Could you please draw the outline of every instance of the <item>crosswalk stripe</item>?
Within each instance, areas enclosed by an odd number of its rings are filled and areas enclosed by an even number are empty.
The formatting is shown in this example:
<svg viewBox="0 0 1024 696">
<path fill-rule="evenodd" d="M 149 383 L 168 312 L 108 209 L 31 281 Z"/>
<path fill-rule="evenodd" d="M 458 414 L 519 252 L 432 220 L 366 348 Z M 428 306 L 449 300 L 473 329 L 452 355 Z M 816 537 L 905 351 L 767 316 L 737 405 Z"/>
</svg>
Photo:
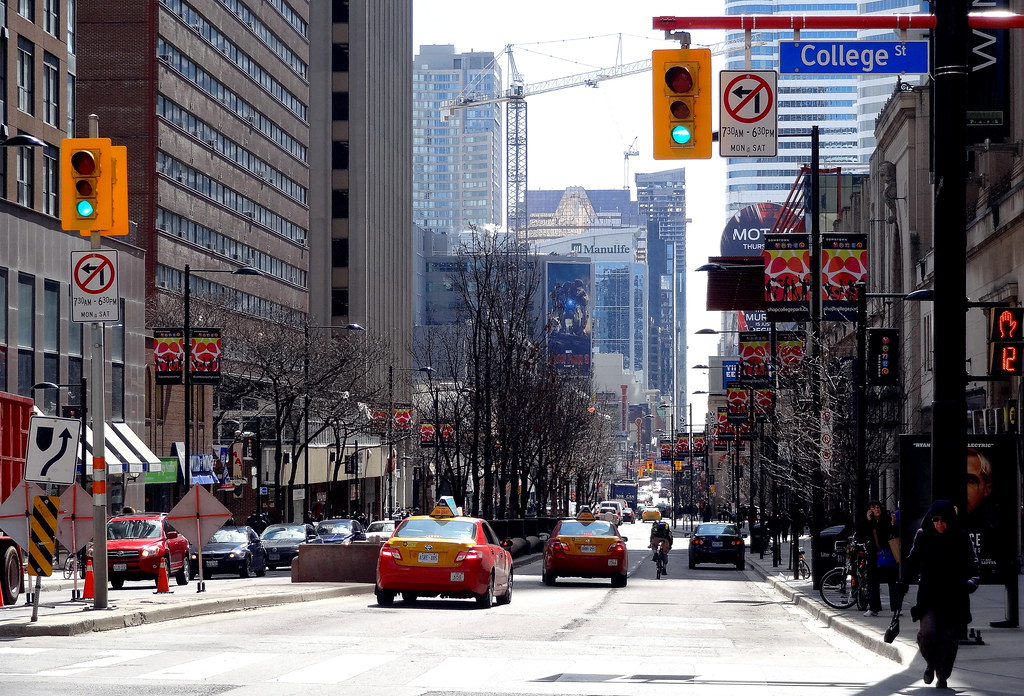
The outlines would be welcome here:
<svg viewBox="0 0 1024 696">
<path fill-rule="evenodd" d="M 0 647 L 0 655 L 29 655 L 41 653 L 52 649 L 50 648 L 32 648 L 10 647 Z"/>
<path fill-rule="evenodd" d="M 274 680 L 278 682 L 321 684 L 337 684 L 350 678 L 396 659 L 397 655 L 375 654 L 346 654 L 320 662 L 286 674 Z"/>
<path fill-rule="evenodd" d="M 38 676 L 68 676 L 80 673 L 94 668 L 110 666 L 138 658 L 145 658 L 163 652 L 152 650 L 109 650 L 98 653 L 106 656 L 73 664 L 56 669 L 38 672 Z"/>
<path fill-rule="evenodd" d="M 138 679 L 165 680 L 192 680 L 199 681 L 226 672 L 240 669 L 257 662 L 271 662 L 276 655 L 267 653 L 258 654 L 233 652 L 224 652 L 212 656 L 168 667 L 141 675 Z"/>
</svg>

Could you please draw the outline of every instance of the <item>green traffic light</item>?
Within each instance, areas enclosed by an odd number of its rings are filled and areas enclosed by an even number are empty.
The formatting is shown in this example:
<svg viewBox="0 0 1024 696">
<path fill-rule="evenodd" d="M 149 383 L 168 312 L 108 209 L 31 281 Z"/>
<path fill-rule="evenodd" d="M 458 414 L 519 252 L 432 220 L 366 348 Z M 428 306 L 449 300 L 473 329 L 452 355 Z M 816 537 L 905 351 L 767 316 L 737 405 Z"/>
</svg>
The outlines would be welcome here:
<svg viewBox="0 0 1024 696">
<path fill-rule="evenodd" d="M 76 208 L 77 215 L 84 218 L 91 217 L 95 214 L 95 210 L 91 202 L 86 200 L 77 201 Z"/>
<path fill-rule="evenodd" d="M 672 139 L 676 144 L 683 145 L 688 144 L 692 138 L 692 132 L 687 126 L 681 125 L 677 125 L 672 127 L 670 134 Z"/>
</svg>

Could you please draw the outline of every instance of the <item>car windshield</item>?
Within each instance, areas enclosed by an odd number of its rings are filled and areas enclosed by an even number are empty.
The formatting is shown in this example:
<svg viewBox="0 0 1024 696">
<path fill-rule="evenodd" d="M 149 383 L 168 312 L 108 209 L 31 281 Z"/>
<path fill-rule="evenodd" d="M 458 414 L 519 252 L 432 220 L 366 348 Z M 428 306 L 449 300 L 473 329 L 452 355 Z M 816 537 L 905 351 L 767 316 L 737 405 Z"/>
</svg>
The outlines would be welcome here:
<svg viewBox="0 0 1024 696">
<path fill-rule="evenodd" d="M 560 524 L 559 535 L 574 536 L 616 536 L 610 523 L 602 521 L 587 522 L 575 521 L 565 521 Z"/>
<path fill-rule="evenodd" d="M 305 528 L 301 526 L 292 526 L 288 527 L 272 527 L 265 530 L 262 538 L 267 539 L 297 539 L 304 540 L 306 536 Z"/>
<path fill-rule="evenodd" d="M 397 528 L 394 537 L 426 537 L 452 539 L 476 539 L 476 523 L 462 520 L 428 519 L 408 519 Z"/>
<path fill-rule="evenodd" d="M 702 524 L 697 527 L 695 534 L 698 535 L 727 535 L 738 536 L 737 526 L 724 524 Z"/>
<path fill-rule="evenodd" d="M 229 529 L 221 529 L 215 532 L 210 542 L 228 542 L 243 543 L 248 542 L 248 536 L 244 531 L 234 528 Z"/>
<path fill-rule="evenodd" d="M 115 519 L 107 523 L 107 538 L 112 540 L 123 539 L 138 539 L 161 538 L 161 527 L 158 521 L 146 519 Z"/>
<path fill-rule="evenodd" d="M 394 522 L 376 521 L 370 523 L 366 529 L 367 532 L 392 532 L 394 529 Z"/>
<path fill-rule="evenodd" d="M 320 523 L 316 529 L 319 534 L 348 534 L 352 533 L 352 520 L 338 520 L 336 521 L 328 521 Z"/>
</svg>

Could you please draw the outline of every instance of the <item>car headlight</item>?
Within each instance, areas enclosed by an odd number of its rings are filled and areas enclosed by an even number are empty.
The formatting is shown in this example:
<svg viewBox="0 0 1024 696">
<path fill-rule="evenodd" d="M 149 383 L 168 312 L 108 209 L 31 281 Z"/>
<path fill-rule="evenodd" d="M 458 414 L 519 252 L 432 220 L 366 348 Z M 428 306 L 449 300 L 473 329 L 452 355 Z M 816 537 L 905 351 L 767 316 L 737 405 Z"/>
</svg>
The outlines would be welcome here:
<svg viewBox="0 0 1024 696">
<path fill-rule="evenodd" d="M 161 550 L 160 545 L 152 545 L 143 548 L 140 554 L 141 558 L 147 558 L 153 556 L 159 555 Z"/>
<path fill-rule="evenodd" d="M 228 553 L 228 558 L 232 559 L 240 556 L 239 552 L 233 551 Z"/>
<path fill-rule="evenodd" d="M 190 555 L 190 559 L 193 560 L 198 560 L 198 554 L 195 552 L 191 552 Z"/>
</svg>

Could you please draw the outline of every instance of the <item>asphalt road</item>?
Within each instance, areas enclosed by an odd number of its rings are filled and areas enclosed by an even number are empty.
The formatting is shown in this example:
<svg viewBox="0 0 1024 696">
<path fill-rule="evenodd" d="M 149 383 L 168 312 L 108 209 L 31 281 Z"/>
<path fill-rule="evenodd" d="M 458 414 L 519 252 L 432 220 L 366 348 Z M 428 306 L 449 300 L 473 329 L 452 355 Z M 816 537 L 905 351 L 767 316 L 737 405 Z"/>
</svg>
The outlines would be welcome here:
<svg viewBox="0 0 1024 696">
<path fill-rule="evenodd" d="M 0 690 L 6 696 L 49 694 L 103 695 L 132 694 L 302 694 L 331 692 L 364 696 L 465 696 L 472 694 L 660 695 L 666 694 L 776 695 L 890 695 L 920 677 L 809 620 L 807 614 L 776 594 L 752 572 L 711 566 L 687 570 L 685 542 L 672 551 L 669 577 L 657 582 L 649 556 L 643 550 L 649 525 L 626 525 L 632 575 L 626 588 L 612 589 L 608 580 L 560 580 L 554 589 L 541 585 L 538 563 L 518 569 L 512 604 L 480 611 L 469 600 L 423 600 L 382 609 L 367 595 L 194 618 L 71 637 L 38 636 L 0 642 Z"/>
</svg>

